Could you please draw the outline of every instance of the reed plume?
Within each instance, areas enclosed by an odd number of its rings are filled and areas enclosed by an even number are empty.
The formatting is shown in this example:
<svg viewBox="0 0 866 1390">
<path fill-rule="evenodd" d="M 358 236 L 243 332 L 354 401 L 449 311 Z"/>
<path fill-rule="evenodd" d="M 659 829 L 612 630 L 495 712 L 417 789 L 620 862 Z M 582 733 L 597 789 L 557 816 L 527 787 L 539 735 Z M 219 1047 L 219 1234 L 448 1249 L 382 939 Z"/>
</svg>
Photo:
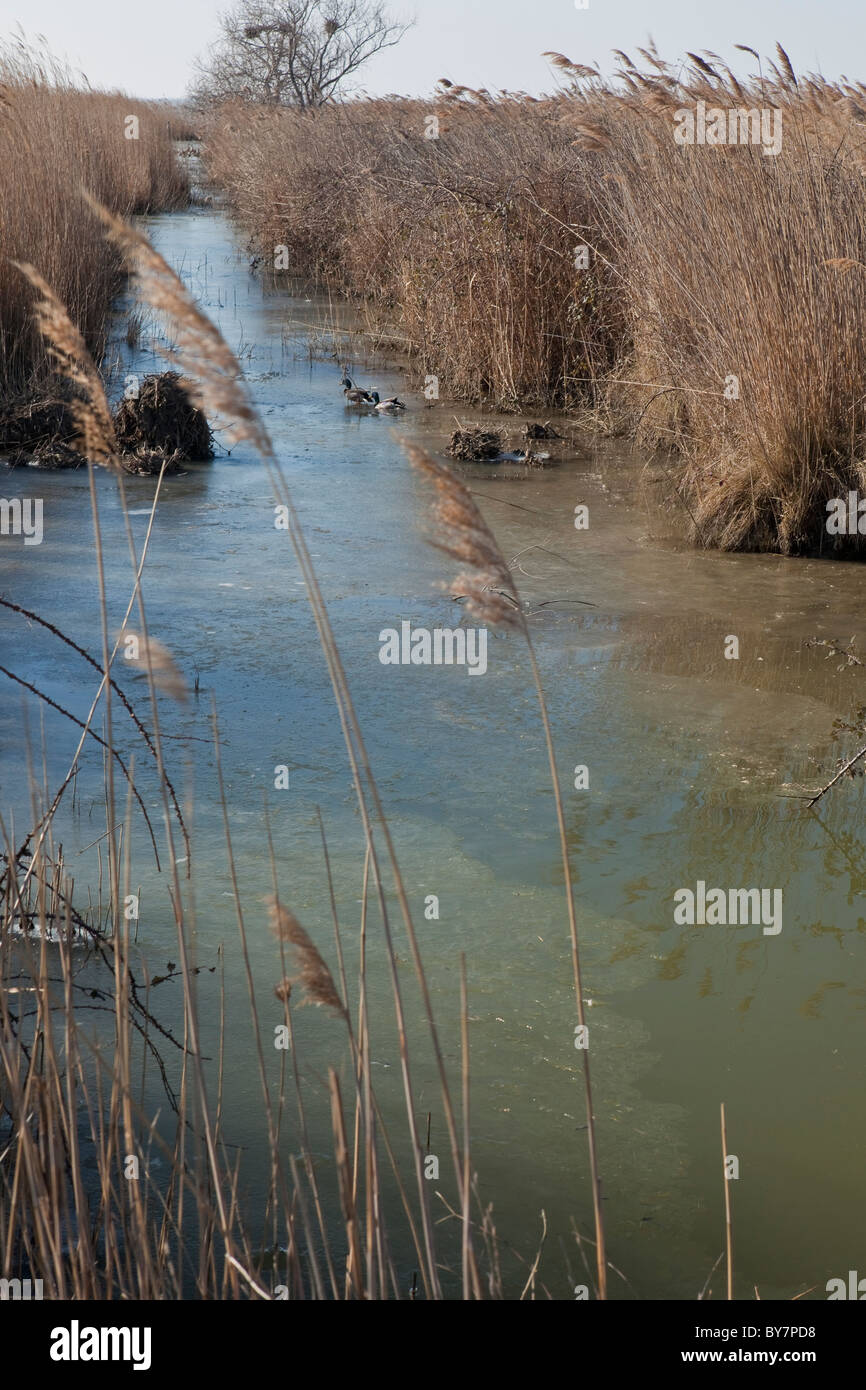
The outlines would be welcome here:
<svg viewBox="0 0 866 1390">
<path fill-rule="evenodd" d="M 163 644 L 153 637 L 136 634 L 124 629 L 120 639 L 136 654 L 127 657 L 129 664 L 151 674 L 156 688 L 179 702 L 185 702 L 187 698 L 187 686 L 186 681 L 169 651 Z"/>
<path fill-rule="evenodd" d="M 309 935 L 291 911 L 275 896 L 270 902 L 269 913 L 271 930 L 280 942 L 290 945 L 294 950 L 298 967 L 298 975 L 293 979 L 287 977 L 276 986 L 275 993 L 279 999 L 288 1000 L 294 980 L 299 980 L 306 995 L 305 1003 L 311 1003 L 329 1008 L 342 1017 L 346 1018 L 346 1012 L 329 968 Z"/>
<path fill-rule="evenodd" d="M 612 144 L 610 138 L 600 123 L 592 123 L 585 121 L 580 123 L 575 127 L 578 139 L 571 141 L 573 145 L 588 152 L 606 152 L 611 150 Z"/>
<path fill-rule="evenodd" d="M 511 574 L 494 537 L 467 488 L 454 472 L 418 445 L 406 444 L 406 451 L 412 465 L 432 483 L 435 495 L 434 516 L 438 529 L 430 538 L 433 546 L 468 568 L 458 574 L 450 587 L 466 600 L 467 609 L 482 622 L 495 626 L 525 631 L 525 622 L 519 598 Z"/>
<path fill-rule="evenodd" d="M 775 46 L 786 81 L 792 88 L 798 88 L 798 82 L 788 55 L 780 43 L 777 42 Z"/>
<path fill-rule="evenodd" d="M 76 442 L 87 459 L 115 468 L 119 467 L 116 442 L 111 413 L 100 376 L 82 336 L 71 320 L 64 305 L 37 270 L 26 262 L 12 261 L 16 267 L 37 291 L 40 297 L 34 306 L 34 318 L 40 333 L 46 344 L 50 358 L 56 363 L 59 373 L 83 394 L 70 402 L 70 409 L 79 432 Z"/>
<path fill-rule="evenodd" d="M 545 51 L 541 56 L 549 61 L 554 66 L 564 71 L 569 71 L 576 67 L 574 63 L 564 55 L 555 51 Z"/>
</svg>

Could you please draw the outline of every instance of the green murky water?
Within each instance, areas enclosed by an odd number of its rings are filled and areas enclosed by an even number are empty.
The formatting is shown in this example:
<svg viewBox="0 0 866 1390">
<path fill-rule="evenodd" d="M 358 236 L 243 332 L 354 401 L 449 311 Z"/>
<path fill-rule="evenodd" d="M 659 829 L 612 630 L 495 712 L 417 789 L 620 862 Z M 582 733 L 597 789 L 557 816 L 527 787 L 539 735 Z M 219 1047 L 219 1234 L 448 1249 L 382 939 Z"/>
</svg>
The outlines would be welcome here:
<svg viewBox="0 0 866 1390">
<path fill-rule="evenodd" d="M 464 469 L 527 600 L 558 750 L 579 911 L 610 1257 L 629 1282 L 612 1281 L 614 1297 L 696 1298 L 725 1242 L 718 1103 L 727 1103 L 728 1147 L 741 1166 L 733 1191 L 737 1294 L 789 1298 L 866 1261 L 860 1181 L 866 1150 L 864 814 L 860 781 L 846 781 L 812 811 L 790 794 L 826 781 L 837 757 L 830 726 L 863 698 L 864 675 L 804 646 L 810 637 L 863 638 L 863 569 L 852 564 L 696 553 L 680 543 L 675 512 L 660 513 L 645 486 L 645 461 L 617 445 L 560 447 L 549 470 L 473 465 Z M 570 1223 L 592 1233 L 567 923 L 543 741 L 525 652 L 516 638 L 492 635 L 483 678 L 458 667 L 383 666 L 377 656 L 384 627 L 456 625 L 460 611 L 435 585 L 449 573 L 420 537 L 429 500 L 400 447 L 408 437 L 441 451 L 454 424 L 447 402 L 430 409 L 392 373 L 375 373 L 382 395 L 401 390 L 411 408 L 399 421 L 354 416 L 343 407 L 336 362 L 309 359 L 306 324 L 320 322 L 324 304 L 249 276 L 238 237 L 218 210 L 153 218 L 149 230 L 238 351 L 288 477 L 313 553 L 413 903 L 448 1063 L 459 1076 L 459 952 L 468 959 L 474 1165 L 501 1238 L 531 1261 L 546 1213 L 548 1235 L 539 1277 L 554 1298 L 569 1298 L 581 1271 Z M 253 1210 L 263 1181 L 264 1125 L 208 727 L 212 699 L 219 715 L 232 833 L 265 1032 L 282 1017 L 271 991 L 281 971 L 261 900 L 271 890 L 263 812 L 270 813 L 282 894 L 333 961 L 332 929 L 316 809 L 324 818 L 350 975 L 357 953 L 364 842 L 319 642 L 290 546 L 274 528 L 271 492 L 262 466 L 245 446 L 164 483 L 144 580 L 150 626 L 200 688 L 196 699 L 164 709 L 172 780 L 194 803 L 192 879 L 198 962 L 226 969 L 225 1131 L 244 1147 L 244 1183 Z M 3 493 L 44 499 L 43 545 L 0 539 L 0 593 L 55 621 L 98 656 L 99 610 L 87 476 L 19 471 L 3 476 Z M 0 707 L 0 806 L 19 830 L 28 820 L 26 740 L 45 751 L 50 786 L 65 774 L 78 737 L 65 721 L 7 682 Z M 83 718 L 96 688 L 95 673 L 47 634 L 0 610 L 2 663 Z M 709 887 L 782 889 L 784 927 L 675 925 L 674 893 L 701 880 Z M 332 1146 L 322 1080 L 329 1064 L 349 1079 L 341 1027 L 316 1009 L 296 1013 L 298 1049 L 326 1190 Z M 375 923 L 371 924 L 373 1052 L 385 1112 L 398 1139 L 405 1132 L 390 992 Z M 398 944 L 412 1031 L 417 1112 L 442 1160 L 441 1192 L 453 1200 L 444 1128 L 407 946 Z M 153 974 L 177 957 L 168 895 L 139 834 L 133 876 L 143 889 L 138 943 Z M 100 753 L 83 761 L 75 810 L 65 806 L 56 827 L 68 860 L 105 830 Z M 129 561 L 114 484 L 98 479 L 113 628 L 118 628 L 130 594 Z M 220 970 L 198 977 L 206 1051 L 218 1055 Z M 141 544 L 154 483 L 133 478 L 126 486 Z M 116 372 L 159 370 L 145 331 L 142 347 L 117 359 Z M 153 991 L 157 1014 L 179 1027 L 177 984 Z M 157 787 L 139 742 L 135 766 L 155 817 Z M 80 855 L 79 891 L 98 893 L 93 851 Z M 146 694 L 131 671 L 118 671 L 132 699 Z M 512 1293 L 525 1276 L 510 1256 L 505 1267 Z M 274 767 L 290 767 L 290 789 L 274 790 Z M 574 506 L 589 507 L 589 529 L 574 529 Z M 573 790 L 575 766 L 588 768 L 589 788 Z M 423 918 L 428 895 L 439 897 L 439 920 Z M 739 660 L 724 659 L 727 636 L 738 636 Z M 397 1249 L 401 1272 L 411 1280 L 411 1253 Z M 117 723 L 121 747 L 136 745 L 130 730 Z"/>
</svg>

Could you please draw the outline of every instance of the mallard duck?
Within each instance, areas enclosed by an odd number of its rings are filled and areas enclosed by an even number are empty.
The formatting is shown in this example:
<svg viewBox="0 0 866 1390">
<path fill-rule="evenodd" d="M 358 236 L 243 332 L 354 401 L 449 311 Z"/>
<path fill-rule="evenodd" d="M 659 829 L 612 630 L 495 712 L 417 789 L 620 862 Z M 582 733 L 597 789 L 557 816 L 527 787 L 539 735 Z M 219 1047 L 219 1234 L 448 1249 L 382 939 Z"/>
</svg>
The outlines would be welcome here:
<svg viewBox="0 0 866 1390">
<path fill-rule="evenodd" d="M 362 388 L 354 386 L 350 378 L 347 375 L 342 378 L 341 384 L 344 389 L 344 396 L 348 404 L 355 405 L 374 405 L 375 403 L 370 392 Z"/>
<path fill-rule="evenodd" d="M 395 413 L 406 409 L 406 405 L 396 397 L 389 398 L 381 401 L 378 391 L 374 390 L 370 394 L 375 410 L 380 412 Z"/>
</svg>

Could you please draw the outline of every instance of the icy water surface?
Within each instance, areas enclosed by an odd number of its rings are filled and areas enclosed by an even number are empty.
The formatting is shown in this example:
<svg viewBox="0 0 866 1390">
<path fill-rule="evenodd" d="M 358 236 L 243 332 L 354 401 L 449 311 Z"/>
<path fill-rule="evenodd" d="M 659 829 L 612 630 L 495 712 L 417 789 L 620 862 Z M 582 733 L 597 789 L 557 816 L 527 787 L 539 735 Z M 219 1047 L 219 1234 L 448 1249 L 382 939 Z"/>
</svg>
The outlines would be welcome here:
<svg viewBox="0 0 866 1390">
<path fill-rule="evenodd" d="M 859 782 L 845 781 L 811 812 L 796 795 L 833 772 L 832 722 L 863 700 L 864 675 L 804 646 L 810 637 L 863 638 L 863 569 L 851 564 L 692 552 L 679 542 L 675 513 L 659 512 L 644 486 L 646 462 L 618 446 L 555 446 L 555 466 L 534 473 L 513 464 L 464 468 L 526 600 L 555 732 L 579 911 L 610 1257 L 629 1282 L 612 1281 L 614 1297 L 696 1298 L 725 1242 L 718 1103 L 727 1103 L 728 1149 L 740 1159 L 733 1195 L 737 1294 L 787 1298 L 860 1266 L 865 1257 L 861 1181 L 866 1145 L 863 804 Z M 337 362 L 309 357 L 308 332 L 328 309 L 323 301 L 263 284 L 248 273 L 241 240 L 218 210 L 152 218 L 148 230 L 237 349 L 292 489 L 322 584 L 414 907 L 449 1065 L 459 1074 L 459 953 L 467 957 L 473 1090 L 473 1165 L 501 1238 L 531 1262 L 546 1214 L 548 1236 L 539 1276 L 554 1298 L 569 1298 L 582 1273 L 570 1222 L 592 1233 L 567 923 L 544 746 L 525 652 L 518 638 L 491 634 L 484 676 L 456 667 L 382 666 L 378 634 L 387 627 L 457 625 L 461 611 L 437 586 L 449 564 L 420 539 L 430 499 L 400 447 L 407 437 L 442 451 L 456 410 L 444 401 L 431 409 L 395 375 L 357 366 L 359 380 L 410 402 L 400 420 L 355 416 L 343 407 Z M 262 901 L 270 889 L 264 806 L 272 826 L 282 894 L 333 962 L 333 936 L 316 807 L 325 822 L 349 970 L 356 958 L 364 846 L 342 739 L 305 591 L 285 535 L 274 529 L 271 491 L 262 465 L 245 445 L 165 482 L 144 575 L 149 624 L 200 690 L 185 708 L 164 704 L 170 774 L 194 806 L 192 876 L 206 1050 L 217 1056 L 221 967 L 226 981 L 225 1131 L 245 1148 L 245 1187 L 254 1208 L 265 1132 L 210 738 L 211 702 L 217 707 L 231 828 L 265 1033 L 283 1016 L 272 990 L 281 970 Z M 0 593 L 52 620 L 99 656 L 99 606 L 87 475 L 4 473 L 4 493 L 44 499 L 44 544 L 0 539 Z M 62 718 L 6 682 L 0 712 L 0 805 L 19 830 L 28 820 L 26 734 L 38 752 L 44 724 L 49 785 L 64 776 L 78 736 Z M 99 678 L 74 653 L 9 611 L 0 611 L 1 663 L 83 718 Z M 674 894 L 701 881 L 709 888 L 782 890 L 782 927 L 676 924 Z M 442 1162 L 441 1192 L 452 1201 L 447 1144 L 406 943 L 397 941 L 413 1034 L 418 1116 Z M 387 974 L 371 920 L 373 1051 L 387 1117 L 398 1143 L 404 1131 Z M 143 891 L 139 943 L 154 974 L 178 958 L 167 894 L 138 836 L 134 874 Z M 68 860 L 104 831 L 101 755 L 91 751 L 57 827 Z M 320 1009 L 296 1012 L 299 1060 L 313 1094 L 333 1064 L 350 1088 L 343 1032 Z M 130 593 L 129 560 L 115 485 L 100 474 L 99 494 L 113 629 L 119 627 Z M 126 485 L 140 546 L 155 484 L 132 478 Z M 141 348 L 117 361 L 117 374 L 158 370 L 146 326 Z M 328 1170 L 331 1141 L 325 1103 L 310 1102 L 314 1142 Z M 153 991 L 159 1015 L 179 1029 L 177 981 Z M 157 790 L 140 742 L 135 767 L 157 820 Z M 80 892 L 99 893 L 92 851 L 81 855 Z M 146 709 L 144 685 L 123 668 L 117 676 Z M 275 766 L 289 766 L 289 790 L 274 789 Z M 424 918 L 425 899 L 438 895 L 439 920 Z M 589 529 L 574 528 L 577 505 L 589 507 Z M 575 767 L 587 767 L 589 787 L 573 788 Z M 724 658 L 729 636 L 739 638 L 739 660 Z M 401 1272 L 411 1280 L 411 1253 L 397 1251 Z M 511 1292 L 525 1275 L 508 1264 Z M 118 721 L 121 747 L 136 742 Z"/>
</svg>

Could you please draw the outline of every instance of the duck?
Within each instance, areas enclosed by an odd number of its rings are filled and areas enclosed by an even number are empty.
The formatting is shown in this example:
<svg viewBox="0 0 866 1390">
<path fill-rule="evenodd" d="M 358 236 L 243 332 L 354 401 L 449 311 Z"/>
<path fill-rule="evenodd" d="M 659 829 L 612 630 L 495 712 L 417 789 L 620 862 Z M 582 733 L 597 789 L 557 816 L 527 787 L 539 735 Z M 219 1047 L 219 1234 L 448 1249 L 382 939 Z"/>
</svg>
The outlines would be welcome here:
<svg viewBox="0 0 866 1390">
<path fill-rule="evenodd" d="M 347 374 L 342 379 L 340 384 L 344 387 L 344 394 L 347 404 L 360 406 L 367 405 L 375 405 L 371 393 L 363 388 L 355 387 Z"/>
<path fill-rule="evenodd" d="M 406 405 L 396 396 L 385 400 L 381 400 L 378 391 L 374 390 L 370 394 L 371 399 L 375 410 L 379 412 L 388 413 L 396 413 L 406 409 Z"/>
</svg>

